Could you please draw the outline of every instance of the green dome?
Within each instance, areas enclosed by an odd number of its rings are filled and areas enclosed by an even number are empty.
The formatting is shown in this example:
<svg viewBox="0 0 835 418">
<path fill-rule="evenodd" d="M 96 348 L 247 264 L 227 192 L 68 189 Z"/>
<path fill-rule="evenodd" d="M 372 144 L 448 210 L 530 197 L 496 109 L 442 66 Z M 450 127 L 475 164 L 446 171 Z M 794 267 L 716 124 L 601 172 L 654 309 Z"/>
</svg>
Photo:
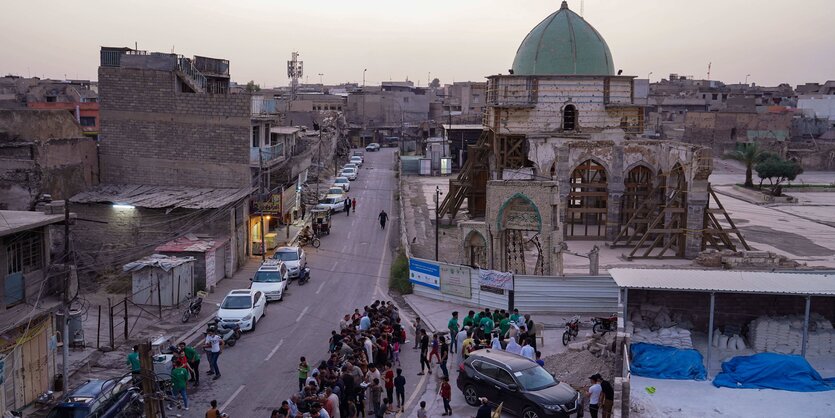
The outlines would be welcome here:
<svg viewBox="0 0 835 418">
<path fill-rule="evenodd" d="M 614 75 L 614 66 L 610 50 L 602 36 L 581 17 L 569 9 L 566 1 L 563 1 L 559 10 L 549 16 L 536 26 L 525 38 L 518 49 L 512 67 L 514 75 Z"/>
</svg>

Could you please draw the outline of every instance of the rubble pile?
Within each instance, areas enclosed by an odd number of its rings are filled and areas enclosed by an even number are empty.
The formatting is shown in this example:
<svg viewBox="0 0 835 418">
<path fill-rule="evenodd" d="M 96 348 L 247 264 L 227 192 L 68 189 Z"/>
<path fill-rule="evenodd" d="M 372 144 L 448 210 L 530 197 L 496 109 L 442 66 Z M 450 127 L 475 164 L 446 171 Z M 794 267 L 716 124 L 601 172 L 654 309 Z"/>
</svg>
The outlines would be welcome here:
<svg viewBox="0 0 835 418">
<path fill-rule="evenodd" d="M 550 356 L 544 358 L 546 370 L 555 374 L 556 378 L 573 386 L 578 387 L 589 385 L 589 376 L 599 372 L 606 380 L 613 381 L 614 374 L 615 360 L 613 356 L 608 358 L 598 356 L 587 350 L 580 351 L 568 351 Z"/>
</svg>

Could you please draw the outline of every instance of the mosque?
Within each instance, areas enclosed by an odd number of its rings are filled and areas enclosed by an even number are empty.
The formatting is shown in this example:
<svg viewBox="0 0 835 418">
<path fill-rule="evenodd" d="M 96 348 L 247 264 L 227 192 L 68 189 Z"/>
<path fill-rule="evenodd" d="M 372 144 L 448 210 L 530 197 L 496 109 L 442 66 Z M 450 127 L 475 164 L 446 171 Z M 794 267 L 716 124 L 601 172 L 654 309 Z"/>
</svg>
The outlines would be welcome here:
<svg viewBox="0 0 835 418">
<path fill-rule="evenodd" d="M 745 243 L 707 183 L 712 169 L 711 149 L 679 142 L 641 138 L 644 128 L 644 107 L 635 103 L 635 77 L 616 72 L 611 52 L 602 35 L 563 1 L 560 8 L 532 29 L 520 44 L 508 74 L 488 76 L 487 106 L 480 141 L 468 150 L 468 158 L 457 178 L 450 180 L 450 190 L 438 214 L 453 219 L 465 207 L 469 220 L 458 220 L 462 238 L 461 263 L 521 274 L 559 275 L 563 254 L 573 240 L 593 240 L 610 247 L 623 247 L 626 258 L 695 258 L 704 248 L 731 249 Z"/>
</svg>

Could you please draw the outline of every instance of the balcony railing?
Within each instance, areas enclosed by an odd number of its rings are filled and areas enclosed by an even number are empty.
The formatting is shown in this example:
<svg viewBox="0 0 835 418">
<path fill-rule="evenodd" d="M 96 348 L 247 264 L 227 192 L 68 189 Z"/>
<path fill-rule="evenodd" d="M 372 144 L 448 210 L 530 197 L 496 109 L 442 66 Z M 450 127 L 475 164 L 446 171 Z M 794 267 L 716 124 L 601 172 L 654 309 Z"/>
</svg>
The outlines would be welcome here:
<svg viewBox="0 0 835 418">
<path fill-rule="evenodd" d="M 269 146 L 250 148 L 250 161 L 251 165 L 258 165 L 263 161 L 264 164 L 270 163 L 276 160 L 284 158 L 283 142 L 273 146 Z"/>
<path fill-rule="evenodd" d="M 193 82 L 195 86 L 201 91 L 206 91 L 207 83 L 206 78 L 193 64 L 192 60 L 181 55 L 178 58 L 178 69 Z"/>
</svg>

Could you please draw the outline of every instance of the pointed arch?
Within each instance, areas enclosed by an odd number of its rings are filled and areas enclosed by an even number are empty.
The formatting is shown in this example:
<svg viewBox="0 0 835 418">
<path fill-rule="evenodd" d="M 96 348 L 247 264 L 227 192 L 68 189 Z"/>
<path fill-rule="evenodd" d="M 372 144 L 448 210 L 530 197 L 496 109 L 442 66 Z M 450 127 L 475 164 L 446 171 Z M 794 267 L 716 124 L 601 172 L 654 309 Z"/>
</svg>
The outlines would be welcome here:
<svg viewBox="0 0 835 418">
<path fill-rule="evenodd" d="M 515 193 L 503 203 L 499 210 L 497 218 L 497 226 L 498 230 L 510 229 L 533 230 L 541 233 L 542 227 L 542 219 L 538 208 L 534 202 L 526 195 L 522 193 Z M 519 228 L 517 223 L 528 223 L 530 227 Z"/>
<path fill-rule="evenodd" d="M 587 159 L 574 168 L 569 179 L 570 186 L 566 208 L 566 224 L 565 231 L 567 239 L 604 239 L 606 235 L 606 228 L 608 208 L 608 176 L 606 168 L 600 163 L 593 159 Z"/>
</svg>

